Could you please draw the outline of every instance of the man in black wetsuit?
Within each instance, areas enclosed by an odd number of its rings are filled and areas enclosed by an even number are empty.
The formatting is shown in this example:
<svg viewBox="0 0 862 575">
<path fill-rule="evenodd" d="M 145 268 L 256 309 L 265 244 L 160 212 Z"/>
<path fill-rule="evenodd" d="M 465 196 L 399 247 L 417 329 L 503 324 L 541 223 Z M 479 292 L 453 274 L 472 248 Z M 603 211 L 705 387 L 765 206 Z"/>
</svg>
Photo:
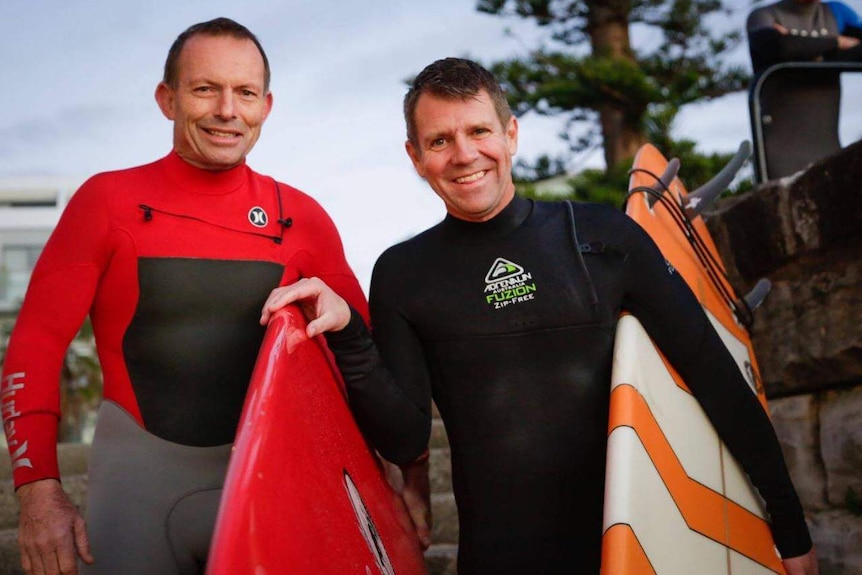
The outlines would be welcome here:
<svg viewBox="0 0 862 575">
<path fill-rule="evenodd" d="M 339 307 L 326 321 L 338 331 L 327 335 L 349 387 L 350 403 L 363 429 L 385 458 L 407 465 L 424 451 L 428 438 L 432 395 L 444 420 L 451 445 L 453 481 L 460 521 L 459 574 L 597 573 L 600 567 L 603 495 L 612 355 L 616 321 L 623 308 L 636 316 L 694 392 L 719 433 L 765 498 L 777 544 L 789 574 L 817 573 L 816 559 L 798 498 L 791 483 L 771 424 L 689 288 L 666 262 L 648 235 L 625 214 L 600 205 L 539 202 L 516 197 L 511 171 L 519 127 L 494 76 L 472 61 L 450 58 L 433 63 L 418 76 L 405 99 L 409 155 L 416 169 L 446 204 L 448 215 L 440 224 L 384 252 L 374 268 L 370 302 L 378 357 L 355 312 L 351 313 L 318 281 L 276 291 L 266 306 L 276 309 L 292 298 L 321 295 L 318 307 L 307 309 L 311 318 Z M 423 483 L 421 464 L 407 467 L 407 483 Z"/>
<path fill-rule="evenodd" d="M 835 70 L 797 69 L 776 70 L 767 78 L 760 91 L 760 99 L 767 173 L 769 179 L 786 176 L 803 169 L 809 164 L 839 150 L 839 120 L 841 93 L 840 76 Z M 817 0 L 781 0 L 775 3 L 757 8 L 750 13 L 746 24 L 752 65 L 756 78 L 771 66 L 787 62 L 862 62 L 862 23 L 857 13 L 843 2 L 821 2 Z"/>
</svg>

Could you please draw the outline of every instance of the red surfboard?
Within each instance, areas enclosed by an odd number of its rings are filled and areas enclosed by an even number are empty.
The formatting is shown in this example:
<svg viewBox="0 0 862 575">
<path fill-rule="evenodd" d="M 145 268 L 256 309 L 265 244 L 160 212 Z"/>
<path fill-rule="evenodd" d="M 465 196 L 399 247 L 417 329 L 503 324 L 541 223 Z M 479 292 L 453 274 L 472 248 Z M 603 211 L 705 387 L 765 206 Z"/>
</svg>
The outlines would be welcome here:
<svg viewBox="0 0 862 575">
<path fill-rule="evenodd" d="M 340 377 L 321 338 L 310 340 L 305 335 L 306 321 L 297 308 L 291 306 L 278 312 L 269 324 L 250 383 L 226 479 L 207 566 L 208 575 L 257 575 L 291 573 L 306 574 L 412 575 L 426 572 L 423 556 L 410 519 L 397 493 L 388 485 L 379 462 L 366 443 L 350 413 Z"/>
</svg>

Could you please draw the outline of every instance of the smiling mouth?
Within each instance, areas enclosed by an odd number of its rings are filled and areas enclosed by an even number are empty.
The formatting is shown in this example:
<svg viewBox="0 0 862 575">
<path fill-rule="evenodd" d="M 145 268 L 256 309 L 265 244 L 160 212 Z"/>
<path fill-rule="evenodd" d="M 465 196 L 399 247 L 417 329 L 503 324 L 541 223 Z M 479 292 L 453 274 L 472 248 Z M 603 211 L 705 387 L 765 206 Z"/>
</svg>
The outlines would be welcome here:
<svg viewBox="0 0 862 575">
<path fill-rule="evenodd" d="M 457 178 L 454 181 L 459 184 L 465 184 L 474 182 L 479 180 L 484 177 L 488 170 L 482 170 L 469 175 Z"/>
<path fill-rule="evenodd" d="M 236 138 L 241 137 L 239 133 L 221 131 L 219 130 L 208 128 L 202 128 L 206 133 L 216 137 L 225 138 Z"/>
</svg>

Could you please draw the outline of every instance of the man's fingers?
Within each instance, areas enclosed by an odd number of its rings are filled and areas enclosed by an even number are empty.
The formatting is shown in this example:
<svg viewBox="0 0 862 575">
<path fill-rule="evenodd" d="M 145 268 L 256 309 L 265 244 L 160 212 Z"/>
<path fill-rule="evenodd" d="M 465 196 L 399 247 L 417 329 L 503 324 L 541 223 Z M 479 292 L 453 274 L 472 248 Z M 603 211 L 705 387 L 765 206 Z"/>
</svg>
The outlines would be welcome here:
<svg viewBox="0 0 862 575">
<path fill-rule="evenodd" d="M 306 333 L 309 338 L 312 338 L 320 334 L 338 327 L 344 327 L 339 325 L 339 318 L 334 313 L 323 313 L 317 318 L 309 322 L 307 326 Z"/>
<path fill-rule="evenodd" d="M 34 554 L 30 556 L 31 562 L 31 571 L 27 572 L 28 574 L 32 573 L 32 575 L 46 575 L 47 573 L 43 562 L 43 558 L 39 555 Z"/>
<path fill-rule="evenodd" d="M 58 573 L 65 575 L 77 575 L 77 555 L 73 549 L 64 545 L 62 548 L 58 549 L 56 555 L 58 567 Z"/>
<path fill-rule="evenodd" d="M 86 564 L 91 564 L 95 561 L 91 553 L 89 541 L 86 529 L 85 521 L 80 516 L 76 520 L 74 527 L 74 537 L 75 547 L 77 554 Z"/>
<path fill-rule="evenodd" d="M 30 575 L 34 573 L 33 563 L 26 549 L 20 547 L 22 569 L 24 570 L 25 574 Z"/>
<path fill-rule="evenodd" d="M 290 304 L 301 300 L 319 297 L 322 290 L 322 282 L 316 278 L 303 278 L 291 285 L 277 288 L 272 291 L 263 306 L 260 323 L 266 325 L 273 313 Z"/>
<path fill-rule="evenodd" d="M 425 502 L 424 498 L 410 489 L 406 489 L 403 495 L 403 498 L 414 526 L 417 535 L 424 550 L 430 546 L 431 542 L 431 529 L 433 522 L 431 510 L 429 506 L 430 501 Z"/>
<path fill-rule="evenodd" d="M 431 544 L 431 537 L 430 533 L 431 529 L 431 518 L 430 513 L 425 513 L 415 509 L 411 509 L 410 512 L 416 532 L 423 550 L 427 550 Z"/>
</svg>

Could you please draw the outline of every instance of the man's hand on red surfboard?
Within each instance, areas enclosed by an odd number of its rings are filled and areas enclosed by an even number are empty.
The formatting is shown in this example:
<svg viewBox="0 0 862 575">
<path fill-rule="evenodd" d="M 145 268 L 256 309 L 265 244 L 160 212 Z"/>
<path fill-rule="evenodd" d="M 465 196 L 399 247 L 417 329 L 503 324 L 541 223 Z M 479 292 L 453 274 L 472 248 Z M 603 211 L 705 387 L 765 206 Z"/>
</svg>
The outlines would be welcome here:
<svg viewBox="0 0 862 575">
<path fill-rule="evenodd" d="M 339 331 L 345 328 L 349 322 L 351 314 L 348 304 L 325 283 L 318 278 L 303 278 L 293 284 L 277 288 L 272 291 L 264 304 L 260 321 L 261 325 L 266 325 L 274 313 L 280 309 L 292 303 L 297 303 L 308 322 L 306 333 L 310 339 L 326 331 Z"/>
<path fill-rule="evenodd" d="M 19 533 L 18 537 L 21 553 L 22 568 L 29 575 L 77 575 L 77 557 L 91 565 L 94 560 L 90 551 L 84 520 L 70 501 L 57 480 L 53 479 L 45 479 L 21 486 L 17 491 L 20 505 Z"/>
<path fill-rule="evenodd" d="M 813 547 L 809 552 L 804 555 L 783 560 L 783 565 L 787 575 L 819 575 L 818 561 Z"/>
</svg>

